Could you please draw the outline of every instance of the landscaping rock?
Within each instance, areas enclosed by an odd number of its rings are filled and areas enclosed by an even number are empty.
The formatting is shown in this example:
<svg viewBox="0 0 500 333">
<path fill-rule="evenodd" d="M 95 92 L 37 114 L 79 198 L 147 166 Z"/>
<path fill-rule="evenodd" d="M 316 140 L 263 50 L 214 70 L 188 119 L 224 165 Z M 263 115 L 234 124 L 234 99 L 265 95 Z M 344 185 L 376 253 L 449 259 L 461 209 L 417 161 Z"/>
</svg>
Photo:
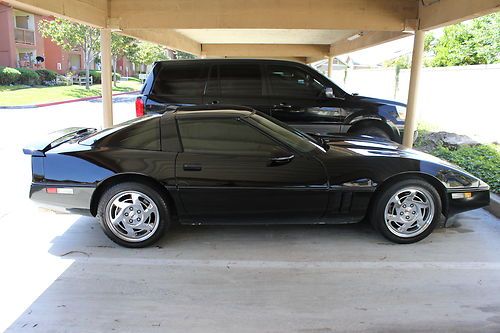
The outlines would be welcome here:
<svg viewBox="0 0 500 333">
<path fill-rule="evenodd" d="M 454 150 L 461 146 L 465 145 L 470 146 L 476 146 L 480 144 L 480 143 L 476 141 L 465 135 L 461 135 L 453 133 L 441 131 L 439 132 L 422 133 L 417 142 L 419 143 L 418 148 L 419 150 L 427 152 L 431 152 L 439 146 L 442 146 Z"/>
</svg>

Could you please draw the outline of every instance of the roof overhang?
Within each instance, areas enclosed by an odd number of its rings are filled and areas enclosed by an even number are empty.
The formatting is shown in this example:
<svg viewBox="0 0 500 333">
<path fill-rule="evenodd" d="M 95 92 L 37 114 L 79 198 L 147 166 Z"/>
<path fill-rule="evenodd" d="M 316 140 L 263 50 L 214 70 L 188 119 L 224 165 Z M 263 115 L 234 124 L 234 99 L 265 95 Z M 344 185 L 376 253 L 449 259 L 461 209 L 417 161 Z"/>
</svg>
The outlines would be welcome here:
<svg viewBox="0 0 500 333">
<path fill-rule="evenodd" d="M 428 30 L 500 10 L 500 0 L 289 0 L 205 0 L 201 1 L 195 0 L 3 0 L 16 8 L 40 14 L 59 16 L 98 27 L 114 29 L 128 35 L 201 56 L 212 57 L 260 57 L 291 58 L 300 61 L 309 62 L 366 48 L 407 36 L 415 29 Z"/>
</svg>

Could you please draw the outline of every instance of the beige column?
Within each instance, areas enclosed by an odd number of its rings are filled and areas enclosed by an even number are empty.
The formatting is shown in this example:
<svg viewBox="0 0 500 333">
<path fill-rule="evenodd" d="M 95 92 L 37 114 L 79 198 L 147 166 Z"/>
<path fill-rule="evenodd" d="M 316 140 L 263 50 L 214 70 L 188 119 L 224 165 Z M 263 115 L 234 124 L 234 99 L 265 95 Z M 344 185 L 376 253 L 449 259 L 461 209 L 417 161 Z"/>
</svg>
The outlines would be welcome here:
<svg viewBox="0 0 500 333">
<path fill-rule="evenodd" d="M 330 56 L 328 58 L 328 78 L 332 79 L 333 71 L 333 61 L 334 57 Z"/>
<path fill-rule="evenodd" d="M 418 95 L 419 81 L 423 63 L 424 45 L 425 31 L 421 30 L 416 30 L 414 38 L 414 43 L 412 57 L 411 72 L 407 105 L 405 125 L 404 130 L 403 145 L 409 148 L 413 147 L 414 133 L 417 127 L 417 116 L 416 112 Z"/>
<path fill-rule="evenodd" d="M 100 38 L 101 42 L 101 71 L 102 91 L 103 113 L 103 128 L 107 128 L 113 125 L 112 95 L 112 70 L 111 47 L 111 29 L 104 28 L 100 30 L 101 34 Z"/>
</svg>

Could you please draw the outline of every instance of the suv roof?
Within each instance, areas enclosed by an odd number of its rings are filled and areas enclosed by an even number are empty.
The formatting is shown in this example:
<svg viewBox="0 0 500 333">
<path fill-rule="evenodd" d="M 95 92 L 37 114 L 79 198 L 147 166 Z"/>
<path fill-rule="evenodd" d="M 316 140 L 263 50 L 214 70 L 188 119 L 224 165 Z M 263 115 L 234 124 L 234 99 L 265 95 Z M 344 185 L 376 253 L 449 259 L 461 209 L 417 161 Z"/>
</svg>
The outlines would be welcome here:
<svg viewBox="0 0 500 333">
<path fill-rule="evenodd" d="M 158 61 L 154 64 L 166 64 L 171 65 L 180 64 L 184 64 L 192 62 L 199 63 L 246 63 L 251 62 L 270 63 L 297 64 L 306 66 L 304 64 L 297 61 L 282 60 L 274 59 L 250 58 L 240 58 L 236 59 L 220 58 L 214 58 L 210 59 L 192 59 L 170 60 Z"/>
<path fill-rule="evenodd" d="M 201 116 L 209 114 L 211 116 L 240 116 L 247 117 L 257 112 L 253 109 L 245 106 L 229 105 L 218 104 L 216 105 L 208 105 L 186 106 L 181 106 L 176 108 L 173 113 L 177 115 L 199 115 Z"/>
</svg>

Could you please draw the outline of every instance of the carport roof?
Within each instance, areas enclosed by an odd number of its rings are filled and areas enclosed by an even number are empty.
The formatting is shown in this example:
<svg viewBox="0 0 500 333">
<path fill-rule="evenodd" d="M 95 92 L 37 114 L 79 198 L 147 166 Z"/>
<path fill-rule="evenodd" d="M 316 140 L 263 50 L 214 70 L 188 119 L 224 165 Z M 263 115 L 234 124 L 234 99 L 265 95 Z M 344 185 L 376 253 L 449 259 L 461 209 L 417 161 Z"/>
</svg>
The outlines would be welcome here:
<svg viewBox="0 0 500 333">
<path fill-rule="evenodd" d="M 292 58 L 306 63 L 362 49 L 406 36 L 416 29 L 428 30 L 496 11 L 500 8 L 500 0 L 283 0 L 4 0 L 14 7 L 39 14 L 60 16 L 102 28 L 110 28 L 128 35 L 201 56 L 212 57 L 259 57 Z"/>
</svg>

